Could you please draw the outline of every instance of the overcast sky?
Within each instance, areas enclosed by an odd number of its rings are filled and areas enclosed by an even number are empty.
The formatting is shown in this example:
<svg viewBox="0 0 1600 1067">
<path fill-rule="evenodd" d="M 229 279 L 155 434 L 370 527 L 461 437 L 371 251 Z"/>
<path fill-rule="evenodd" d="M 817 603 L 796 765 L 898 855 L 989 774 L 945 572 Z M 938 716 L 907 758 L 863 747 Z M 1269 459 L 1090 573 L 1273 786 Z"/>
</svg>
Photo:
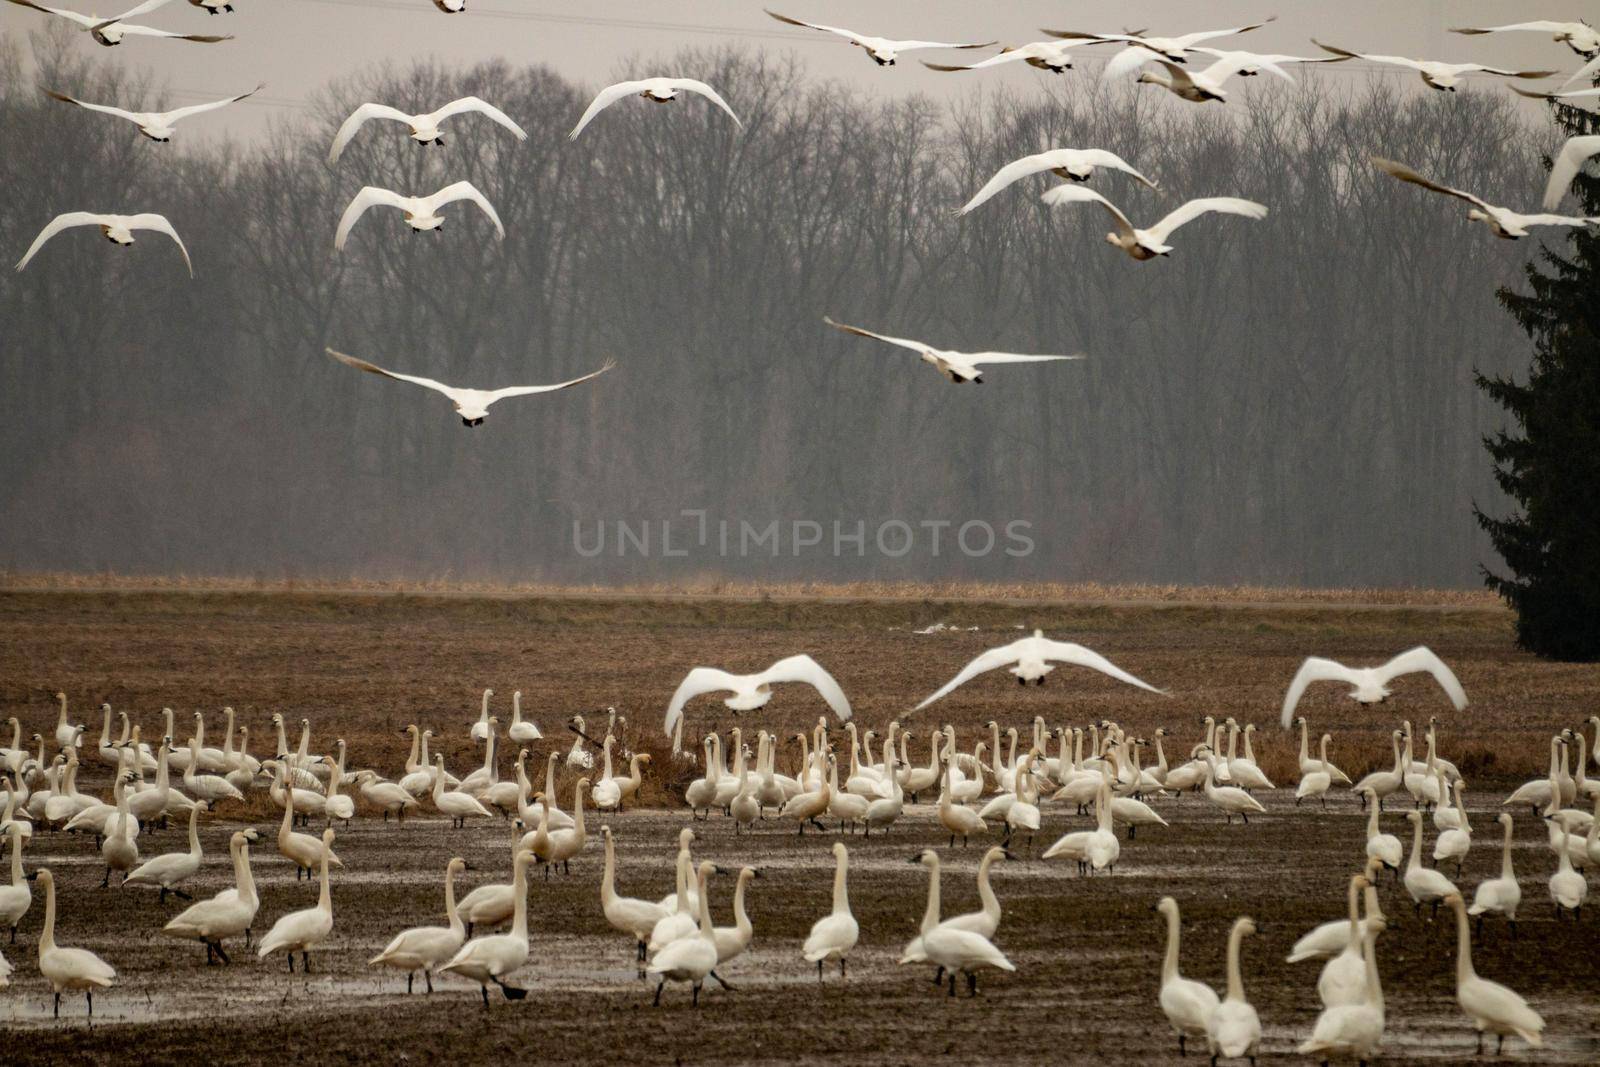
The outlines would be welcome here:
<svg viewBox="0 0 1600 1067">
<path fill-rule="evenodd" d="M 764 15 L 763 5 L 796 17 L 886 36 L 1023 43 L 1040 38 L 1039 27 L 1113 31 L 1134 25 L 1169 34 L 1248 23 L 1276 11 L 1279 21 L 1236 41 L 1251 50 L 1317 55 L 1311 37 L 1360 50 L 1457 61 L 1475 60 L 1527 69 L 1574 69 L 1575 55 L 1543 34 L 1524 33 L 1468 38 L 1446 33 L 1448 26 L 1596 16 L 1600 3 L 1569 0 L 1206 0 L 1145 0 L 1135 3 L 1100 0 L 1011 0 L 999 3 L 945 0 L 687 0 L 668 5 L 642 5 L 636 0 L 470 0 L 466 14 L 445 16 L 427 0 L 237 0 L 234 14 L 210 16 L 180 0 L 138 21 L 183 32 L 232 33 L 236 39 L 215 46 L 135 38 L 113 49 L 83 42 L 102 61 L 152 69 L 182 103 L 229 94 L 263 81 L 268 87 L 244 106 L 196 122 L 185 130 L 250 138 L 263 132 L 270 120 L 341 74 L 381 61 L 433 56 L 464 63 L 500 56 L 516 64 L 545 63 L 566 76 L 599 87 L 624 56 L 668 54 L 681 47 L 735 42 L 794 51 L 817 73 L 888 92 L 956 93 L 981 76 L 987 84 L 1026 84 L 1046 76 L 1021 65 L 970 77 L 935 73 L 914 62 L 879 70 L 862 52 L 824 34 L 787 28 Z M 23 35 L 45 23 L 49 16 L 24 8 L 0 4 L 0 30 Z M 82 11 L 108 14 L 128 7 L 133 0 L 54 0 Z M 1319 68 L 1315 76 L 1346 81 L 1369 76 L 1363 64 Z"/>
</svg>

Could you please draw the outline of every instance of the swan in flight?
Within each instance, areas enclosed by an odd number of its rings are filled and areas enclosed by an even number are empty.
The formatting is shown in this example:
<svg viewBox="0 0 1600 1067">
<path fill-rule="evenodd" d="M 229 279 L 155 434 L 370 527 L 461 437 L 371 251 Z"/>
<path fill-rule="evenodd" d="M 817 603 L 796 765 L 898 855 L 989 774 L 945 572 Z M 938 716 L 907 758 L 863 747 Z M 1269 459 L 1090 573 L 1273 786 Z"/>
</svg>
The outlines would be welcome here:
<svg viewBox="0 0 1600 1067">
<path fill-rule="evenodd" d="M 1024 62 L 1037 69 L 1059 74 L 1073 69 L 1072 59 L 1068 53 L 1070 49 L 1092 43 L 1087 40 L 1057 40 L 1030 43 L 1020 46 L 1004 48 L 996 55 L 970 65 L 939 64 L 923 60 L 923 65 L 935 71 L 948 72 L 959 72 L 988 69 L 1019 61 Z"/>
<path fill-rule="evenodd" d="M 1566 44 L 1576 54 L 1588 59 L 1600 54 L 1600 31 L 1586 22 L 1562 22 L 1546 20 L 1536 20 L 1527 22 L 1487 27 L 1464 27 L 1452 28 L 1449 32 L 1466 35 L 1482 35 L 1504 32 L 1525 31 L 1555 34 L 1554 41 Z"/>
<path fill-rule="evenodd" d="M 625 97 L 637 95 L 657 103 L 667 103 L 676 99 L 681 91 L 692 92 L 705 97 L 724 111 L 742 128 L 742 122 L 722 97 L 708 84 L 695 79 L 657 77 L 617 83 L 601 91 L 591 102 L 569 135 L 569 140 L 575 140 L 597 114 Z"/>
<path fill-rule="evenodd" d="M 1205 41 L 1247 33 L 1275 21 L 1275 15 L 1257 23 L 1215 31 L 1201 31 L 1170 37 L 1147 36 L 1142 33 L 1100 33 L 1047 29 L 1042 32 L 1059 39 L 1078 40 L 1102 43 L 1123 42 L 1133 48 L 1149 50 L 1175 63 L 1185 63 L 1188 54 Z"/>
<path fill-rule="evenodd" d="M 1322 43 L 1313 39 L 1313 43 L 1333 55 L 1364 60 L 1369 62 L 1400 67 L 1416 71 L 1427 86 L 1438 91 L 1455 92 L 1462 77 L 1475 72 L 1516 79 L 1539 79 L 1553 76 L 1557 71 L 1515 71 L 1472 63 L 1451 64 L 1433 60 L 1417 60 L 1396 56 L 1360 53 Z"/>
<path fill-rule="evenodd" d="M 1283 702 L 1281 720 L 1285 729 L 1291 724 L 1294 710 L 1309 685 L 1321 681 L 1343 682 L 1352 687 L 1349 697 L 1365 705 L 1381 703 L 1393 694 L 1387 686 L 1396 678 L 1408 674 L 1424 672 L 1431 674 L 1447 694 L 1458 711 L 1464 709 L 1468 702 L 1464 689 L 1450 668 L 1426 646 L 1419 646 L 1393 658 L 1383 665 L 1371 668 L 1350 668 L 1330 659 L 1311 657 L 1306 659 L 1292 681 Z"/>
<path fill-rule="evenodd" d="M 1594 88 L 1577 90 L 1548 92 L 1528 90 L 1515 86 L 1510 86 L 1512 91 L 1525 97 L 1542 100 L 1563 102 L 1568 106 L 1575 108 L 1579 106 L 1575 101 L 1600 97 L 1600 88 Z M 1586 67 L 1585 72 L 1590 68 Z"/>
<path fill-rule="evenodd" d="M 336 253 L 343 250 L 350 231 L 367 210 L 375 206 L 393 207 L 403 212 L 407 224 L 415 232 L 429 230 L 442 231 L 443 219 L 437 212 L 445 205 L 460 200 L 469 200 L 476 204 L 494 224 L 499 238 L 504 239 L 505 230 L 493 206 L 469 181 L 458 181 L 426 197 L 408 197 L 380 187 L 366 186 L 356 195 L 343 214 L 337 228 L 334 247 Z"/>
<path fill-rule="evenodd" d="M 1166 75 L 1147 71 L 1139 75 L 1138 83 L 1158 85 L 1181 99 L 1195 103 L 1204 103 L 1209 101 L 1226 102 L 1228 94 L 1223 85 L 1228 78 L 1241 73 L 1247 62 L 1240 53 L 1219 58 L 1202 70 L 1194 70 L 1149 53 L 1147 58 L 1166 69 Z M 1259 67 L 1293 80 L 1282 68 L 1270 63 L 1259 63 Z M 1130 49 L 1122 55 L 1142 51 L 1138 49 Z"/>
<path fill-rule="evenodd" d="M 228 98 L 179 108 L 164 112 L 133 112 L 109 105 L 89 103 L 59 92 L 44 90 L 51 98 L 89 110 L 126 119 L 134 123 L 143 135 L 155 141 L 165 143 L 170 141 L 177 121 L 221 108 L 253 95 L 265 86 L 259 83 L 254 89 Z"/>
<path fill-rule="evenodd" d="M 671 738 L 688 701 L 702 694 L 728 692 L 734 694 L 724 699 L 725 706 L 736 712 L 754 710 L 763 706 L 770 700 L 773 685 L 793 682 L 811 685 L 841 720 L 848 721 L 853 713 L 847 698 L 834 677 L 808 655 L 802 654 L 781 659 L 760 673 L 737 675 L 712 667 L 696 667 L 686 675 L 671 698 L 665 717 L 665 734 Z"/>
<path fill-rule="evenodd" d="M 920 710 L 939 700 L 977 675 L 1007 665 L 1021 685 L 1030 681 L 1042 686 L 1046 675 L 1059 663 L 1091 668 L 1120 681 L 1160 695 L 1165 693 L 1119 668 L 1102 656 L 1078 644 L 1054 641 L 1044 638 L 1042 630 L 1035 630 L 1034 635 L 985 652 L 974 659 L 949 682 L 916 706 L 913 710 Z"/>
<path fill-rule="evenodd" d="M 13 3 L 67 19 L 90 33 L 94 40 L 104 46 L 116 46 L 128 35 L 178 39 L 201 43 L 215 43 L 231 39 L 231 36 L 220 36 L 176 33 L 139 25 L 128 24 L 124 20 L 145 14 L 163 6 L 169 0 L 148 0 L 118 15 L 107 18 L 96 15 L 87 15 L 67 9 L 46 6 L 29 0 L 9 0 Z"/>
<path fill-rule="evenodd" d="M 934 49 L 967 50 L 989 47 L 998 42 L 993 41 L 977 43 L 949 43 L 919 40 L 896 40 L 862 34 L 851 30 L 806 22 L 766 10 L 769 16 L 785 24 L 826 32 L 846 39 L 854 46 L 863 48 L 874 62 L 881 66 L 895 65 L 898 55 L 903 52 Z"/>
<path fill-rule="evenodd" d="M 1210 56 L 1217 60 L 1227 59 L 1237 64 L 1237 74 L 1241 77 L 1254 77 L 1264 72 L 1273 74 L 1293 84 L 1294 80 L 1283 67 L 1296 64 L 1317 64 L 1346 62 L 1352 57 L 1332 55 L 1317 57 L 1308 57 L 1284 54 L 1258 53 L 1242 50 L 1225 50 L 1208 47 L 1199 47 L 1192 50 Z"/>
<path fill-rule="evenodd" d="M 980 367 L 987 364 L 998 364 L 1074 360 L 1086 358 L 1082 354 L 1068 355 L 1041 355 L 1019 354 L 986 351 L 970 353 L 938 349 L 921 342 L 880 334 L 857 327 L 837 322 L 825 316 L 823 321 L 838 330 L 905 348 L 919 354 L 922 360 L 928 363 L 955 384 L 970 382 L 981 384 L 983 380 Z"/>
<path fill-rule="evenodd" d="M 1530 228 L 1538 226 L 1558 226 L 1579 227 L 1600 222 L 1600 217 L 1582 217 L 1551 214 L 1521 214 L 1502 207 L 1492 205 L 1469 193 L 1432 182 L 1405 165 L 1387 159 L 1373 158 L 1374 165 L 1386 173 L 1402 181 L 1420 186 L 1426 189 L 1463 200 L 1474 206 L 1467 214 L 1468 220 L 1485 223 L 1499 238 L 1513 240 L 1527 236 Z"/>
<path fill-rule="evenodd" d="M 1091 179 L 1097 167 L 1113 169 L 1126 173 L 1150 189 L 1158 188 L 1157 183 L 1149 179 L 1114 153 L 1099 149 L 1054 149 L 1015 160 L 1001 168 L 957 213 L 965 215 L 983 204 L 1005 188 L 1026 177 L 1046 172 L 1077 182 L 1085 182 Z"/>
<path fill-rule="evenodd" d="M 1551 170 L 1542 205 L 1548 211 L 1553 211 L 1558 207 L 1568 188 L 1588 160 L 1600 154 L 1600 135 L 1575 136 L 1567 140 L 1553 159 Z"/>
<path fill-rule="evenodd" d="M 328 355 L 340 362 L 363 371 L 422 386 L 440 393 L 449 398 L 465 425 L 472 427 L 480 425 L 487 416 L 488 408 L 496 402 L 509 398 L 556 391 L 580 384 L 604 373 L 615 365 L 614 361 L 609 361 L 596 371 L 578 378 L 550 385 L 538 386 L 514 386 L 493 390 L 483 390 L 450 386 L 432 379 L 393 372 L 352 356 L 326 348 Z"/>
<path fill-rule="evenodd" d="M 183 242 L 165 216 L 151 213 L 130 215 L 101 214 L 90 212 L 68 212 L 56 216 L 39 234 L 16 266 L 17 271 L 22 271 L 40 248 L 55 235 L 65 229 L 82 226 L 97 226 L 108 240 L 125 247 L 135 243 L 132 231 L 139 229 L 153 230 L 169 236 L 178 245 L 191 278 L 193 274 L 192 263 Z"/>
<path fill-rule="evenodd" d="M 1216 197 L 1191 200 L 1171 212 L 1154 225 L 1145 229 L 1136 228 L 1126 216 L 1106 198 L 1092 189 L 1064 184 L 1052 188 L 1043 195 L 1044 202 L 1052 206 L 1093 201 L 1101 204 L 1112 217 L 1116 230 L 1106 235 L 1106 242 L 1120 248 L 1136 260 L 1143 261 L 1170 254 L 1173 249 L 1166 243 L 1171 234 L 1184 225 L 1207 213 L 1234 214 L 1258 220 L 1267 216 L 1268 207 L 1252 201 L 1228 197 Z"/>
<path fill-rule="evenodd" d="M 527 139 L 526 131 L 502 111 L 475 96 L 467 96 L 450 102 L 430 113 L 408 114 L 390 106 L 371 102 L 360 104 L 340 126 L 333 141 L 328 160 L 330 166 L 336 164 L 344 149 L 367 121 L 378 119 L 392 120 L 406 124 L 410 130 L 409 136 L 420 145 L 443 145 L 444 141 L 439 126 L 445 120 L 460 114 L 475 113 L 482 114 L 513 133 L 520 142 Z"/>
</svg>

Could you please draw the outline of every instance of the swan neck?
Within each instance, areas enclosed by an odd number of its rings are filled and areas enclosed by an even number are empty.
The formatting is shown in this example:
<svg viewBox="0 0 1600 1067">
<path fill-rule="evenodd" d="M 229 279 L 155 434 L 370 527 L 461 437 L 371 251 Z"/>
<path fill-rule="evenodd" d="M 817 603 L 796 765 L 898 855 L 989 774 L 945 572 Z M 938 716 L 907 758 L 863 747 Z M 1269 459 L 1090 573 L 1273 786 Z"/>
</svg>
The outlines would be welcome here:
<svg viewBox="0 0 1600 1067">
<path fill-rule="evenodd" d="M 1001 911 L 1000 905 L 991 885 L 990 876 L 990 870 L 993 863 L 993 853 L 985 856 L 980 863 L 977 875 L 977 886 L 984 913 L 998 920 Z"/>
<path fill-rule="evenodd" d="M 1244 928 L 1242 924 L 1236 922 L 1230 933 L 1227 957 L 1227 999 L 1234 1001 L 1244 1001 L 1240 961 L 1240 957 Z"/>
<path fill-rule="evenodd" d="M 1421 856 L 1423 837 L 1421 818 L 1413 820 L 1413 845 L 1407 867 L 1408 871 L 1419 870 L 1422 866 Z"/>
<path fill-rule="evenodd" d="M 1502 853 L 1501 878 L 1507 880 L 1514 880 L 1515 876 L 1513 867 L 1512 850 L 1513 826 L 1509 824 L 1504 828 Z"/>
<path fill-rule="evenodd" d="M 836 868 L 833 887 L 833 914 L 850 914 L 850 906 L 848 897 L 847 886 L 848 855 L 841 855 Z"/>
<path fill-rule="evenodd" d="M 331 853 L 331 845 L 323 841 L 320 863 L 319 877 L 320 883 L 318 908 L 325 913 L 332 913 L 329 875 L 329 861 Z"/>
<path fill-rule="evenodd" d="M 55 949 L 54 930 L 56 915 L 56 899 L 53 878 L 46 883 L 46 907 L 44 921 L 39 941 L 39 949 L 41 953 Z"/>
<path fill-rule="evenodd" d="M 1175 908 L 1166 914 L 1167 935 L 1165 952 L 1162 967 L 1162 983 L 1167 983 L 1179 977 L 1180 925 L 1179 914 Z"/>
<path fill-rule="evenodd" d="M 458 914 L 454 885 L 455 871 L 453 866 L 447 866 L 445 885 L 445 900 L 447 921 L 451 930 L 458 933 L 464 931 L 464 925 Z"/>
<path fill-rule="evenodd" d="M 1456 976 L 1458 987 L 1476 976 L 1471 957 L 1471 935 L 1469 922 L 1464 903 L 1453 903 L 1452 908 L 1456 914 L 1457 926 L 1457 951 Z"/>
</svg>

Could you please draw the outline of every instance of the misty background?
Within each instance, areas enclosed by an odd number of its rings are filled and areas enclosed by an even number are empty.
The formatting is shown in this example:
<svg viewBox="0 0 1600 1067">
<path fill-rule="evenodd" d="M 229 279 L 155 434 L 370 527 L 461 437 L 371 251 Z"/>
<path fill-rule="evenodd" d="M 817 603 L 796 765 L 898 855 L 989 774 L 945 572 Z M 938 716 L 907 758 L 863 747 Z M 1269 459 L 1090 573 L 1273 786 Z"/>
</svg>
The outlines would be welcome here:
<svg viewBox="0 0 1600 1067">
<path fill-rule="evenodd" d="M 1472 386 L 1472 372 L 1521 372 L 1530 349 L 1493 294 L 1518 278 L 1536 242 L 1498 242 L 1449 202 L 1381 176 L 1367 161 L 1379 153 L 1513 207 L 1536 203 L 1552 133 L 1544 115 L 1490 81 L 1446 97 L 1371 69 L 1303 68 L 1302 85 L 1241 85 L 1228 105 L 1189 106 L 1152 87 L 1101 86 L 1092 74 L 920 75 L 914 91 L 877 92 L 861 52 L 738 37 L 602 60 L 589 75 L 525 60 L 394 57 L 312 86 L 237 137 L 215 137 L 239 108 L 189 121 L 172 145 L 151 145 L 128 124 L 49 101 L 39 84 L 97 101 L 190 103 L 131 46 L 105 50 L 59 27 L 0 36 L 0 125 L 7 133 L 0 243 L 15 260 L 55 213 L 84 209 L 168 214 L 196 260 L 191 283 L 171 242 L 149 233 L 123 251 L 85 229 L 58 235 L 23 273 L 0 278 L 0 568 L 259 577 L 614 582 L 690 578 L 1087 580 L 1330 585 L 1473 585 L 1488 551 L 1468 507 L 1504 510 L 1479 440 L 1499 418 Z M 1192 195 L 1244 195 L 1272 207 L 1264 222 L 1212 217 L 1181 230 L 1173 258 L 1141 265 L 1103 244 L 1104 212 L 1044 208 L 1045 178 L 1020 183 L 961 221 L 952 212 L 1007 160 L 1055 146 L 1108 147 L 1162 183 L 1159 193 L 1104 173 L 1093 184 L 1143 225 Z M 737 523 L 866 523 L 869 551 L 725 554 L 579 554 L 573 525 L 679 521 L 685 508 Z M 342 209 L 364 183 L 421 194 L 465 177 L 483 190 L 506 224 L 504 243 L 468 204 L 450 207 L 443 235 L 411 235 L 395 212 L 369 213 L 336 259 L 331 236 Z M 482 428 L 464 429 L 444 398 L 333 364 L 323 346 L 454 383 L 487 386 L 557 382 L 616 358 L 618 369 L 583 388 L 498 405 Z M 469 92 L 500 105 L 530 132 L 525 145 L 480 117 L 451 119 L 442 148 L 418 148 L 393 124 L 369 124 L 332 169 L 326 149 L 343 115 L 369 98 L 419 112 Z M 1082 362 L 996 369 L 981 387 L 953 387 L 909 354 L 827 329 L 822 315 L 952 348 L 1087 353 Z M 870 530 L 891 520 L 1030 524 L 1031 555 L 873 552 Z M 669 70 L 715 84 L 746 123 L 743 131 L 698 99 L 660 107 L 624 100 L 569 145 L 565 134 L 600 83 Z M 1512 63 L 1533 44 L 1542 66 L 1570 68 L 1572 56 L 1535 34 L 1447 52 Z M 219 17 L 181 29 L 244 33 Z M 835 77 L 840 54 L 861 70 Z"/>
</svg>

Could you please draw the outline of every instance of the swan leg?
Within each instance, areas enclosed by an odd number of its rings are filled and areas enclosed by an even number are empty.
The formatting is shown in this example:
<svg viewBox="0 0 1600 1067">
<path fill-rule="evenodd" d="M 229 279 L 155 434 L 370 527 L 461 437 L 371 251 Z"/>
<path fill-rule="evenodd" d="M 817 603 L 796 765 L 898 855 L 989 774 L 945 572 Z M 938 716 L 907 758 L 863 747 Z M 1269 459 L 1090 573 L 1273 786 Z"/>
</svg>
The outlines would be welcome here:
<svg viewBox="0 0 1600 1067">
<path fill-rule="evenodd" d="M 817 973 L 819 984 L 823 981 L 823 962 L 820 958 L 817 962 Z"/>
<path fill-rule="evenodd" d="M 60 998 L 60 993 L 58 992 L 54 994 L 54 1018 L 59 1018 Z"/>
<path fill-rule="evenodd" d="M 968 971 L 966 975 L 969 994 L 969 997 L 975 997 L 977 992 L 977 981 L 975 973 Z"/>
<path fill-rule="evenodd" d="M 1504 1039 L 1504 1035 L 1497 1035 L 1497 1040 L 1496 1055 L 1499 1056 L 1502 1052 Z"/>
<path fill-rule="evenodd" d="M 301 956 L 302 970 L 302 974 L 309 974 L 309 959 L 307 951 L 302 951 Z"/>
<path fill-rule="evenodd" d="M 931 983 L 937 986 L 942 985 L 945 971 L 942 965 L 936 966 L 936 973 Z"/>
<path fill-rule="evenodd" d="M 665 977 L 658 984 L 653 1001 L 653 1006 L 659 1007 L 662 992 L 665 982 Z"/>
<path fill-rule="evenodd" d="M 294 972 L 294 962 L 293 953 L 291 952 L 286 955 L 289 972 L 292 976 Z"/>
<path fill-rule="evenodd" d="M 246 946 L 247 948 L 251 947 L 252 937 L 252 930 L 248 926 L 245 931 Z"/>
<path fill-rule="evenodd" d="M 487 994 L 487 986 L 483 984 L 480 988 L 484 1009 L 488 1010 L 490 1006 Z"/>
<path fill-rule="evenodd" d="M 1178 1040 L 1180 1057 L 1186 1057 L 1186 1035 L 1181 1032 L 1178 1035 Z"/>
<path fill-rule="evenodd" d="M 431 970 L 424 969 L 424 974 L 427 993 L 432 994 L 434 991 L 431 982 Z"/>
<path fill-rule="evenodd" d="M 735 992 L 735 988 L 725 981 L 725 980 L 713 970 L 709 972 L 709 976 L 716 979 L 721 986 L 728 992 Z"/>
<path fill-rule="evenodd" d="M 954 972 L 951 972 L 949 976 L 948 988 L 949 992 L 948 993 L 949 997 L 954 998 L 956 994 L 955 990 L 956 980 Z"/>
<path fill-rule="evenodd" d="M 408 995 L 413 994 L 414 972 L 408 971 L 407 980 L 407 991 Z"/>
<path fill-rule="evenodd" d="M 841 979 L 845 979 L 847 977 L 846 968 L 846 958 L 841 955 L 839 959 L 840 967 Z"/>
<path fill-rule="evenodd" d="M 109 888 L 109 879 L 111 872 L 109 865 L 106 869 L 101 888 Z"/>
<path fill-rule="evenodd" d="M 698 996 L 700 991 L 701 984 L 697 982 L 692 984 L 692 1006 L 698 1008 Z"/>
<path fill-rule="evenodd" d="M 164 905 L 166 896 L 168 892 L 167 887 L 161 885 L 158 900 L 158 905 Z"/>
</svg>

